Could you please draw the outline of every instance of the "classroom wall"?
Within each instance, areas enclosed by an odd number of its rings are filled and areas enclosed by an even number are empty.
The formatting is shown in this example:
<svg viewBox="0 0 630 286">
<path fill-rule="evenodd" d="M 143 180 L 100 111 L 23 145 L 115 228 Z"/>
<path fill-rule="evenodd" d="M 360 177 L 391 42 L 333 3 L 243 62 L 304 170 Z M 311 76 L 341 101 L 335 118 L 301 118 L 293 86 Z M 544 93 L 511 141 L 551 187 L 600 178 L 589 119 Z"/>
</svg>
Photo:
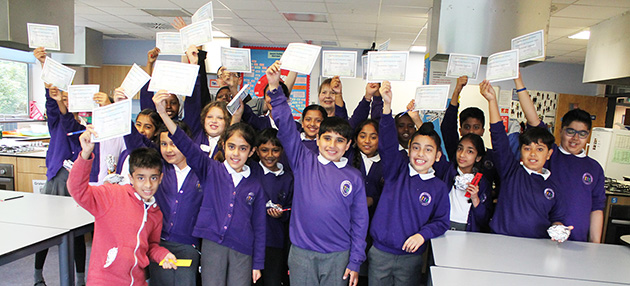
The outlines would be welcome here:
<svg viewBox="0 0 630 286">
<path fill-rule="evenodd" d="M 103 52 L 104 50 L 103 61 L 103 65 L 132 65 L 135 63 L 141 66 L 145 66 L 147 59 L 147 52 L 155 47 L 155 40 L 103 40 Z M 167 56 L 163 55 L 158 58 L 162 60 L 180 61 L 180 56 Z"/>
</svg>

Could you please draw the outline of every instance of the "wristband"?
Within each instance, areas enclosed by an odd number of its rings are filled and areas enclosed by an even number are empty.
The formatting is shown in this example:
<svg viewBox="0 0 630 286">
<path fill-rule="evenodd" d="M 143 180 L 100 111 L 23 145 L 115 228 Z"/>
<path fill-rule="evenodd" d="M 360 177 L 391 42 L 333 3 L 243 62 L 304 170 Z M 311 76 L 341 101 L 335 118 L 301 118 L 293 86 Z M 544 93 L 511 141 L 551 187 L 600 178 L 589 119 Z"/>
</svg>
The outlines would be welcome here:
<svg viewBox="0 0 630 286">
<path fill-rule="evenodd" d="M 515 90 L 517 91 L 515 92 L 520 92 L 528 90 L 526 89 L 528 88 L 524 87 L 520 89 Z"/>
</svg>

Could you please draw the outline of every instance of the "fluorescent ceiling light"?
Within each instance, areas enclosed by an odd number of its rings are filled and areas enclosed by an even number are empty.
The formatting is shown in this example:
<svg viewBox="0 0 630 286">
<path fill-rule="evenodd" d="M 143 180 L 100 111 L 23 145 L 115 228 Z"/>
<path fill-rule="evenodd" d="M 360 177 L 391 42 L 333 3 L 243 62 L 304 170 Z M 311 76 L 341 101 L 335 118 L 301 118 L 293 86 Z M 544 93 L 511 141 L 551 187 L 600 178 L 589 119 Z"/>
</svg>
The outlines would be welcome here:
<svg viewBox="0 0 630 286">
<path fill-rule="evenodd" d="M 191 15 L 188 11 L 181 9 L 140 9 L 150 15 L 157 17 L 190 17 Z"/>
<path fill-rule="evenodd" d="M 426 46 L 411 46 L 409 50 L 409 51 L 414 52 L 425 53 L 427 49 Z"/>
<path fill-rule="evenodd" d="M 296 12 L 282 12 L 282 14 L 285 18 L 285 19 L 289 21 L 308 22 L 320 22 L 324 23 L 327 22 L 327 18 L 326 14 L 303 13 Z"/>
<path fill-rule="evenodd" d="M 213 37 L 224 38 L 229 38 L 229 36 L 222 32 L 217 30 L 213 29 L 212 34 Z"/>
<path fill-rule="evenodd" d="M 570 36 L 567 38 L 573 39 L 577 39 L 588 40 L 590 36 L 590 32 L 589 30 L 585 30 Z"/>
</svg>

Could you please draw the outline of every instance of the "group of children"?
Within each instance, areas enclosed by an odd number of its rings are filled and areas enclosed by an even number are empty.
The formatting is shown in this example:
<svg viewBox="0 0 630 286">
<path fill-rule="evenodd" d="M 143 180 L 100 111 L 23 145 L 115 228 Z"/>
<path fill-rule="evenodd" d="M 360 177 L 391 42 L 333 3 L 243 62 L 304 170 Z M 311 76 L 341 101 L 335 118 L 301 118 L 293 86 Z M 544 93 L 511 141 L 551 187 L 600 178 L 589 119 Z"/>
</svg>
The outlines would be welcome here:
<svg viewBox="0 0 630 286">
<path fill-rule="evenodd" d="M 70 195 L 96 219 L 87 283 L 97 285 L 146 285 L 146 268 L 152 285 L 248 285 L 254 283 L 268 285 L 419 285 L 426 242 L 449 230 L 478 231 L 533 238 L 548 238 L 547 229 L 553 225 L 564 225 L 572 240 L 600 242 L 604 204 L 603 171 L 597 163 L 583 154 L 591 126 L 590 114 L 574 109 L 563 117 L 560 147 L 538 117 L 520 77 L 514 82 L 530 127 L 521 135 L 506 134 L 492 86 L 484 80 L 479 91 L 488 101 L 493 150 L 483 147 L 485 116 L 478 108 L 468 108 L 459 114 L 461 139 L 457 133 L 458 98 L 468 78 L 460 77 L 441 127 L 446 150 L 441 151 L 441 139 L 431 123 L 423 123 L 411 101 L 406 112 L 393 117 L 391 107 L 394 96 L 389 82 L 367 84 L 364 97 L 348 119 L 340 78 L 324 80 L 319 89 L 319 104 L 305 107 L 300 124 L 294 121 L 288 101 L 296 74 L 292 72 L 282 82 L 280 61 L 267 68 L 263 104 L 255 110 L 244 102 L 232 115 L 225 106 L 238 89 L 241 75 L 220 69 L 219 79 L 225 85 L 213 99 L 209 93 L 204 63 L 205 53 L 192 46 L 185 52 L 189 63 L 201 65 L 192 96 L 185 99 L 163 90 L 151 94 L 145 86 L 141 91 L 141 110 L 129 136 L 94 144 L 91 139 L 98 136 L 90 125 L 83 127 L 67 109 L 67 97 L 55 87 L 47 86 L 47 110 L 51 139 L 47 162 L 49 174 L 46 189 L 50 194 Z M 77 243 L 77 271 L 82 274 L 81 261 L 85 261 L 85 246 Z M 106 103 L 128 100 L 120 87 Z M 36 262 L 36 285 L 43 285 L 42 262 Z M 148 52 L 148 73 L 159 52 L 157 48 Z M 69 172 L 61 167 L 65 160 L 75 161 Z M 43 48 L 34 52 L 42 63 L 46 60 Z M 81 135 L 65 136 L 75 130 L 86 130 Z M 183 260 L 190 260 L 189 266 L 177 267 Z"/>
</svg>

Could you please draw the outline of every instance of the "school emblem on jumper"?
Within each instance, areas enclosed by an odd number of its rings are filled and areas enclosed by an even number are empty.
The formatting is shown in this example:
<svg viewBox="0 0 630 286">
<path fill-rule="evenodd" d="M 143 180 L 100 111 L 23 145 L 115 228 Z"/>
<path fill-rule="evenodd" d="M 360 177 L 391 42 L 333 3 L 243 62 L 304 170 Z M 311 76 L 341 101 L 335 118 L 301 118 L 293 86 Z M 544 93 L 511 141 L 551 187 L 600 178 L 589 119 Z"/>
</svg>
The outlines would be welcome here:
<svg viewBox="0 0 630 286">
<path fill-rule="evenodd" d="M 481 203 L 484 203 L 486 201 L 487 197 L 485 193 L 483 193 L 478 196 L 480 200 Z"/>
<path fill-rule="evenodd" d="M 589 185 L 593 182 L 593 176 L 589 173 L 587 172 L 583 174 L 582 179 L 584 183 L 584 184 Z"/>
<path fill-rule="evenodd" d="M 494 166 L 493 162 L 490 160 L 485 160 L 483 163 L 484 168 L 487 169 L 492 169 Z"/>
<path fill-rule="evenodd" d="M 553 199 L 555 196 L 555 194 L 553 190 L 549 188 L 548 188 L 544 190 L 544 196 L 549 200 Z"/>
<path fill-rule="evenodd" d="M 246 200 L 249 205 L 252 205 L 255 199 L 255 193 L 251 192 L 249 192 L 247 196 Z"/>
<path fill-rule="evenodd" d="M 350 181 L 349 180 L 345 180 L 341 183 L 340 188 L 340 190 L 343 196 L 346 197 L 352 192 L 352 185 Z"/>
<path fill-rule="evenodd" d="M 422 206 L 426 206 L 430 204 L 432 199 L 431 195 L 430 194 L 426 192 L 422 192 L 419 197 L 419 200 Z"/>
</svg>

